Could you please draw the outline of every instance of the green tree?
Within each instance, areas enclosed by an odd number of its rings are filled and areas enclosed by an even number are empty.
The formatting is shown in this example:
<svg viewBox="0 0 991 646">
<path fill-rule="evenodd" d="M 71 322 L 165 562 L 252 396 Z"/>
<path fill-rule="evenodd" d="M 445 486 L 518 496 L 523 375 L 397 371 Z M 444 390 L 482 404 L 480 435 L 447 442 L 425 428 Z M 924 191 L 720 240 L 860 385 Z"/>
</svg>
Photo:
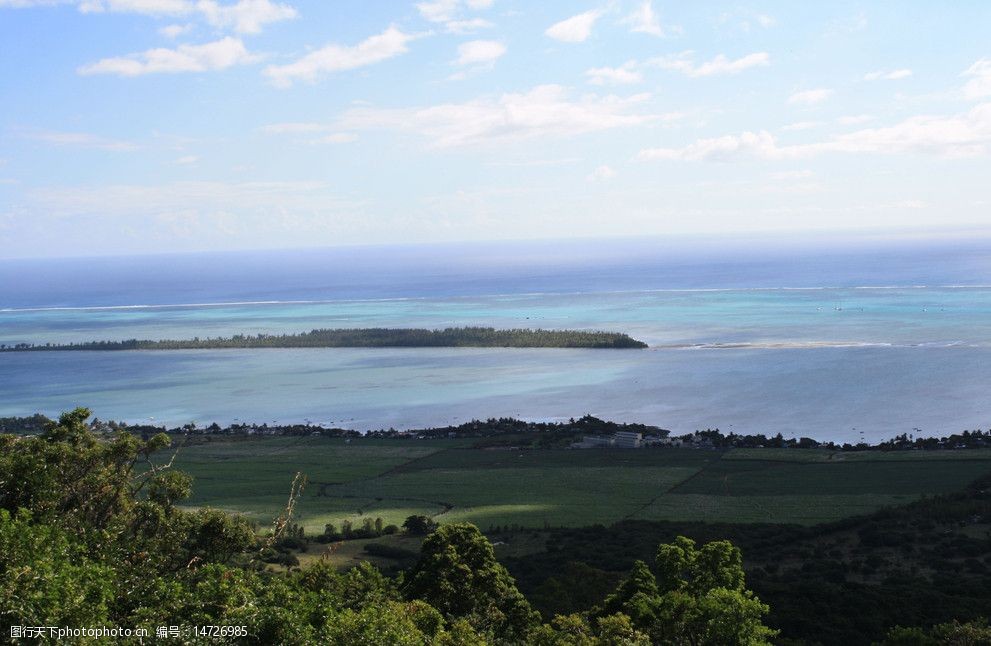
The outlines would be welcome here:
<svg viewBox="0 0 991 646">
<path fill-rule="evenodd" d="M 125 432 L 97 436 L 85 425 L 89 411 L 81 408 L 63 415 L 36 437 L 0 436 L 0 578 L 13 587 L 0 587 L 0 605 L 12 620 L 39 625 L 101 625 L 109 622 L 139 624 L 179 616 L 190 593 L 191 580 L 205 565 L 228 561 L 256 543 L 255 536 L 246 520 L 213 510 L 183 511 L 176 506 L 190 494 L 190 478 L 154 462 L 152 455 L 168 446 L 171 440 L 162 433 L 144 442 Z"/>
<path fill-rule="evenodd" d="M 245 519 L 212 509 L 183 510 L 179 504 L 191 494 L 191 479 L 156 462 L 155 455 L 170 444 L 163 434 L 144 441 L 108 426 L 108 432 L 93 434 L 86 426 L 87 411 L 80 409 L 66 414 L 35 437 L 0 436 L 0 621 L 6 624 L 95 626 L 112 624 L 151 628 L 175 624 L 248 626 L 247 643 L 301 645 L 313 643 L 464 646 L 488 643 L 545 646 L 643 646 L 651 642 L 665 644 L 764 644 L 775 634 L 761 623 L 768 609 L 746 589 L 739 550 L 722 540 L 699 547 L 685 537 L 658 548 L 655 571 L 640 561 L 593 615 L 559 615 L 543 626 L 481 532 L 471 524 L 447 524 L 425 538 L 416 566 L 394 581 L 366 562 L 342 574 L 325 562 L 281 572 L 267 571 L 262 561 L 275 552 L 271 541 L 261 542 Z M 947 624 L 922 635 L 946 644 L 986 644 L 987 626 Z M 286 531 L 281 540 L 306 540 L 302 528 L 287 514 L 279 519 Z M 428 517 L 410 517 L 406 530 L 419 531 L 433 526 Z M 379 532 L 381 523 L 364 518 L 362 530 Z M 355 532 L 350 522 L 343 523 L 346 532 Z"/>
<path fill-rule="evenodd" d="M 651 642 L 648 636 L 635 628 L 630 618 L 621 613 L 598 618 L 594 629 L 585 616 L 577 614 L 557 615 L 550 624 L 544 624 L 530 633 L 527 643 L 530 646 L 649 646 Z"/>
<path fill-rule="evenodd" d="M 433 641 L 443 643 L 441 625 L 438 612 L 426 604 L 417 601 L 402 603 L 393 601 L 380 604 L 371 604 L 356 610 L 345 608 L 330 617 L 320 636 L 319 642 L 345 646 L 422 646 Z M 431 633 L 423 631 L 424 627 L 435 632 Z"/>
<path fill-rule="evenodd" d="M 890 629 L 879 646 L 938 646 L 940 642 L 928 634 L 923 628 L 913 627 L 905 627 L 897 626 Z"/>
<path fill-rule="evenodd" d="M 756 645 L 768 644 L 776 632 L 763 625 L 762 619 L 770 609 L 746 589 L 740 551 L 727 541 L 715 541 L 698 548 L 693 540 L 678 536 L 673 543 L 659 545 L 656 554 L 654 574 L 644 562 L 636 562 L 631 572 L 605 601 L 599 615 L 626 616 L 633 630 L 648 634 L 653 643 L 687 645 L 715 644 Z"/>
<path fill-rule="evenodd" d="M 956 621 L 935 626 L 932 631 L 933 636 L 942 644 L 948 644 L 952 646 L 991 646 L 991 628 L 988 624 L 988 619 L 964 623 Z"/>
<path fill-rule="evenodd" d="M 420 559 L 407 574 L 401 588 L 407 599 L 420 599 L 435 607 L 449 620 L 464 618 L 477 630 L 501 640 L 519 643 L 538 623 L 538 615 L 531 608 L 504 567 L 497 561 L 491 544 L 473 524 L 447 524 L 428 536 L 422 546 Z"/>
<path fill-rule="evenodd" d="M 601 617 L 597 620 L 598 638 L 600 646 L 649 646 L 651 642 L 648 635 L 636 629 L 630 617 L 620 612 L 612 615 Z"/>
<path fill-rule="evenodd" d="M 426 535 L 435 529 L 437 525 L 430 517 L 422 515 L 413 515 L 406 518 L 402 526 L 409 534 L 416 535 Z"/>
<path fill-rule="evenodd" d="M 89 415 L 88 409 L 80 408 L 60 416 L 58 423 L 51 423 L 40 436 L 19 438 L 5 436 L 0 454 L 0 507 L 12 511 L 21 508 L 30 509 L 36 522 L 51 523 L 86 534 L 95 529 L 109 527 L 117 518 L 125 518 L 137 502 L 137 493 L 148 484 L 160 498 L 166 490 L 180 494 L 182 487 L 175 481 L 163 481 L 164 475 L 150 461 L 151 454 L 168 446 L 171 440 L 163 433 L 143 442 L 128 433 L 121 433 L 106 441 L 98 441 L 84 422 Z M 148 461 L 149 470 L 142 474 L 138 471 L 139 462 Z"/>
<path fill-rule="evenodd" d="M 101 625 L 107 621 L 114 594 L 111 568 L 89 558 L 84 548 L 68 532 L 52 526 L 35 524 L 30 513 L 23 509 L 14 517 L 6 509 L 0 509 L 0 625 L 73 625 L 78 626 Z"/>
<path fill-rule="evenodd" d="M 577 614 L 557 615 L 550 624 L 544 624 L 532 630 L 528 636 L 528 646 L 598 646 L 598 640 L 595 636 L 593 630 L 585 618 Z"/>
<path fill-rule="evenodd" d="M 767 644 L 778 633 L 762 624 L 763 617 L 770 609 L 745 588 L 745 579 L 740 550 L 727 541 L 713 541 L 699 549 L 691 539 L 679 536 L 673 543 L 660 545 L 656 553 L 655 564 L 660 595 L 655 608 L 654 623 L 648 628 L 654 642 L 681 644 L 721 644 L 758 645 Z"/>
<path fill-rule="evenodd" d="M 905 627 L 897 626 L 890 629 L 878 646 L 991 646 L 991 628 L 986 620 L 966 623 L 962 623 L 955 621 L 934 626 L 929 631 L 916 627 Z"/>
<path fill-rule="evenodd" d="M 630 574 L 620 583 L 615 592 L 608 596 L 603 605 L 602 614 L 609 615 L 622 612 L 638 626 L 644 626 L 652 624 L 656 619 L 657 607 L 660 600 L 659 590 L 656 579 L 646 563 L 638 560 L 634 564 Z"/>
</svg>

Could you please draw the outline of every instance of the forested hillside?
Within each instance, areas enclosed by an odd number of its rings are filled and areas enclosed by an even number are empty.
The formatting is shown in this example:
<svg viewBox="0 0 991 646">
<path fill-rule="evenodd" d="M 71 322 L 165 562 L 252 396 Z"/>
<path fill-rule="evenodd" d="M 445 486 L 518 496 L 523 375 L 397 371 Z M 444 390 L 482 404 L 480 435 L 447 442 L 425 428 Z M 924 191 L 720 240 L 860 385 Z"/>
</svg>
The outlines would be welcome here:
<svg viewBox="0 0 991 646">
<path fill-rule="evenodd" d="M 185 626 L 187 643 L 212 642 L 209 636 L 197 635 L 194 627 L 224 626 L 238 643 L 278 644 L 540 644 L 765 643 L 775 633 L 761 623 L 768 608 L 746 589 L 739 550 L 723 540 L 698 547 L 686 538 L 658 548 L 652 567 L 638 562 L 629 577 L 590 612 L 543 619 L 520 592 L 481 532 L 471 524 L 445 524 L 426 537 L 416 564 L 397 579 L 388 579 L 368 563 L 341 574 L 325 563 L 273 572 L 263 557 L 289 530 L 294 496 L 270 532 L 260 532 L 243 519 L 217 510 L 183 511 L 176 506 L 190 494 L 191 478 L 151 459 L 170 441 L 164 434 L 142 441 L 127 433 L 98 438 L 84 425 L 89 412 L 80 408 L 63 416 L 37 437 L 0 436 L 0 623 L 16 627 L 60 626 L 74 628 L 116 626 L 155 632 L 162 627 Z"/>
<path fill-rule="evenodd" d="M 933 542 L 924 519 L 942 529 L 987 511 L 988 483 L 977 483 L 966 492 L 875 515 L 870 523 L 852 521 L 811 528 L 760 528 L 742 533 L 738 526 L 685 527 L 694 538 L 671 533 L 669 540 L 651 542 L 657 523 L 553 531 L 547 552 L 509 563 L 521 577 L 526 596 L 479 529 L 468 522 L 436 525 L 424 517 L 410 517 L 404 531 L 426 536 L 404 571 L 388 577 L 367 561 L 342 571 L 328 559 L 309 560 L 303 567 L 287 555 L 303 533 L 292 517 L 305 477 L 286 483 L 287 505 L 269 527 L 220 510 L 180 508 L 192 491 L 192 478 L 173 468 L 165 433 L 142 439 L 125 431 L 94 433 L 87 425 L 88 410 L 76 409 L 32 436 L 0 435 L 0 624 L 13 643 L 39 643 L 28 631 L 43 627 L 74 630 L 116 627 L 132 631 L 116 643 L 146 643 L 176 627 L 175 643 L 219 643 L 288 644 L 520 644 L 549 645 L 747 644 L 838 642 L 867 643 L 857 629 L 875 632 L 882 644 L 988 644 L 991 633 L 982 622 L 932 624 L 927 619 L 981 618 L 981 608 L 962 602 L 987 582 L 983 562 L 967 556 L 982 548 L 988 537 Z M 968 597 L 932 587 L 933 613 L 916 617 L 922 628 L 856 625 L 871 611 L 881 618 L 901 616 L 884 608 L 916 608 L 898 584 L 911 555 L 972 588 Z M 759 559 L 757 593 L 748 585 L 742 550 L 724 538 L 735 535 Z M 837 630 L 809 631 L 823 613 L 838 622 L 847 615 Z M 843 550 L 858 557 L 826 567 L 826 558 Z M 76 643 L 99 643 L 105 640 L 83 634 Z M 864 548 L 889 548 L 890 560 Z M 768 597 L 782 606 L 769 608 Z"/>
</svg>

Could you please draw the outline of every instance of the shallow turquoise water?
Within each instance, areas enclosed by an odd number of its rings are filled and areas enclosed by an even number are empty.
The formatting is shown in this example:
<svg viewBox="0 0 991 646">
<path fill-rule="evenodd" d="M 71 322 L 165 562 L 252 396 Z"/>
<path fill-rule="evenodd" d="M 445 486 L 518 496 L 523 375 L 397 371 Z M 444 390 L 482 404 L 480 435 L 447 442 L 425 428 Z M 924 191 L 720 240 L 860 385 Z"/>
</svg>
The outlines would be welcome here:
<svg viewBox="0 0 991 646">
<path fill-rule="evenodd" d="M 0 343 L 30 342 L 35 343 L 134 338 L 149 339 L 199 337 L 238 334 L 299 332 L 321 327 L 438 327 L 465 325 L 623 330 L 653 346 L 728 343 L 763 345 L 788 344 L 982 345 L 991 343 L 991 288 L 931 287 L 927 288 L 882 288 L 666 290 L 463 297 L 390 299 L 220 305 L 45 308 L 24 308 L 0 311 Z"/>
<path fill-rule="evenodd" d="M 53 413 L 80 405 L 90 406 L 98 417 L 174 423 L 246 420 L 258 422 L 310 421 L 353 428 L 413 428 L 504 415 L 536 419 L 563 419 L 588 413 L 612 419 L 652 423 L 681 432 L 708 428 L 846 440 L 877 439 L 919 428 L 936 435 L 989 425 L 991 402 L 986 384 L 991 380 L 991 348 L 856 348 L 607 351 L 480 349 L 338 349 L 12 354 L 0 356 L 0 379 L 5 385 L 0 416 L 38 410 Z"/>
<path fill-rule="evenodd" d="M 173 275 L 144 261 L 113 262 L 69 264 L 45 274 L 35 265 L 0 264 L 0 343 L 203 337 L 236 334 L 298 332 L 320 327 L 443 327 L 457 325 L 621 330 L 652 345 L 647 351 L 456 349 L 344 349 L 89 353 L 76 352 L 0 354 L 0 415 L 53 413 L 86 404 L 101 418 L 165 422 L 310 421 L 362 429 L 420 427 L 502 415 L 554 420 L 590 413 L 615 420 L 653 423 L 682 433 L 705 427 L 843 440 L 878 439 L 904 432 L 946 433 L 991 426 L 991 287 L 991 247 L 927 252 L 896 250 L 777 259 L 745 258 L 732 265 L 667 261 L 643 254 L 622 263 L 504 264 L 490 257 L 452 264 L 419 257 L 389 266 L 332 257 L 326 266 L 310 258 L 298 272 L 292 262 L 200 259 L 213 273 Z"/>
</svg>

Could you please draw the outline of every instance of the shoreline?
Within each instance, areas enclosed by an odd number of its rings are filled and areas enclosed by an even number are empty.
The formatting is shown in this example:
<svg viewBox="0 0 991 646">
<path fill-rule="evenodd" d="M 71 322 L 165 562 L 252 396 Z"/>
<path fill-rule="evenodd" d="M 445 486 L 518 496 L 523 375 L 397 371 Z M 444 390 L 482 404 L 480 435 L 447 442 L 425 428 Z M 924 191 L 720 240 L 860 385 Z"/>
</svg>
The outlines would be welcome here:
<svg viewBox="0 0 991 646">
<path fill-rule="evenodd" d="M 849 442 L 821 441 L 807 437 L 785 437 L 780 433 L 773 435 L 724 433 L 718 429 L 707 429 L 678 435 L 656 425 L 605 420 L 587 414 L 567 421 L 536 421 L 510 417 L 471 420 L 457 425 L 404 429 L 371 429 L 364 431 L 310 423 L 283 424 L 233 423 L 223 426 L 215 422 L 203 427 L 193 423 L 175 426 L 92 420 L 90 430 L 105 433 L 125 432 L 143 436 L 159 433 L 194 438 L 262 439 L 268 437 L 318 437 L 327 439 L 411 441 L 436 440 L 473 440 L 472 446 L 464 448 L 531 450 L 570 448 L 578 450 L 631 450 L 617 446 L 580 447 L 573 445 L 584 438 L 636 434 L 640 435 L 635 450 L 724 450 L 739 449 L 759 451 L 801 450 L 848 453 L 885 452 L 991 450 L 991 430 L 966 430 L 944 436 L 911 436 L 905 433 L 873 443 L 862 441 L 855 444 Z M 0 434 L 31 435 L 41 433 L 53 420 L 40 413 L 32 415 L 0 418 Z"/>
<path fill-rule="evenodd" d="M 28 343 L 0 344 L 0 353 L 21 352 L 164 350 L 320 348 L 440 348 L 444 347 L 495 348 L 540 348 L 625 350 L 648 348 L 647 344 L 631 337 L 625 333 L 581 330 L 552 330 L 527 328 L 497 329 L 489 327 L 450 327 L 443 329 L 402 328 L 354 328 L 316 329 L 303 333 L 274 335 L 267 334 L 247 335 L 240 334 L 229 337 L 183 339 L 179 340 L 146 340 L 94 341 L 40 345 Z"/>
</svg>

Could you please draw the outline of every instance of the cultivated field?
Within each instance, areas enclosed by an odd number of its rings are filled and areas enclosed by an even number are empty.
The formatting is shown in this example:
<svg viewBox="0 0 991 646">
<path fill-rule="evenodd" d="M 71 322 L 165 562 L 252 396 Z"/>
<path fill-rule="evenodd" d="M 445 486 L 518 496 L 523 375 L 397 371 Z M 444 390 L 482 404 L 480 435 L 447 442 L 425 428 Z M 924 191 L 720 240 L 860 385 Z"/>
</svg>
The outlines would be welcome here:
<svg viewBox="0 0 991 646">
<path fill-rule="evenodd" d="M 309 534 L 322 532 L 324 524 L 381 517 L 386 524 L 400 524 L 410 514 L 426 514 L 441 522 L 469 520 L 484 529 L 501 525 L 532 527 L 608 524 L 624 519 L 747 522 L 816 523 L 869 512 L 883 506 L 901 504 L 925 495 L 954 491 L 991 470 L 991 451 L 860 453 L 768 449 L 720 451 L 685 449 L 619 450 L 484 450 L 467 448 L 468 440 L 343 440 L 318 437 L 280 438 L 213 438 L 183 447 L 175 464 L 195 477 L 191 505 L 216 507 L 242 513 L 265 526 L 284 508 L 293 474 L 303 472 L 309 481 L 295 513 Z"/>
</svg>

